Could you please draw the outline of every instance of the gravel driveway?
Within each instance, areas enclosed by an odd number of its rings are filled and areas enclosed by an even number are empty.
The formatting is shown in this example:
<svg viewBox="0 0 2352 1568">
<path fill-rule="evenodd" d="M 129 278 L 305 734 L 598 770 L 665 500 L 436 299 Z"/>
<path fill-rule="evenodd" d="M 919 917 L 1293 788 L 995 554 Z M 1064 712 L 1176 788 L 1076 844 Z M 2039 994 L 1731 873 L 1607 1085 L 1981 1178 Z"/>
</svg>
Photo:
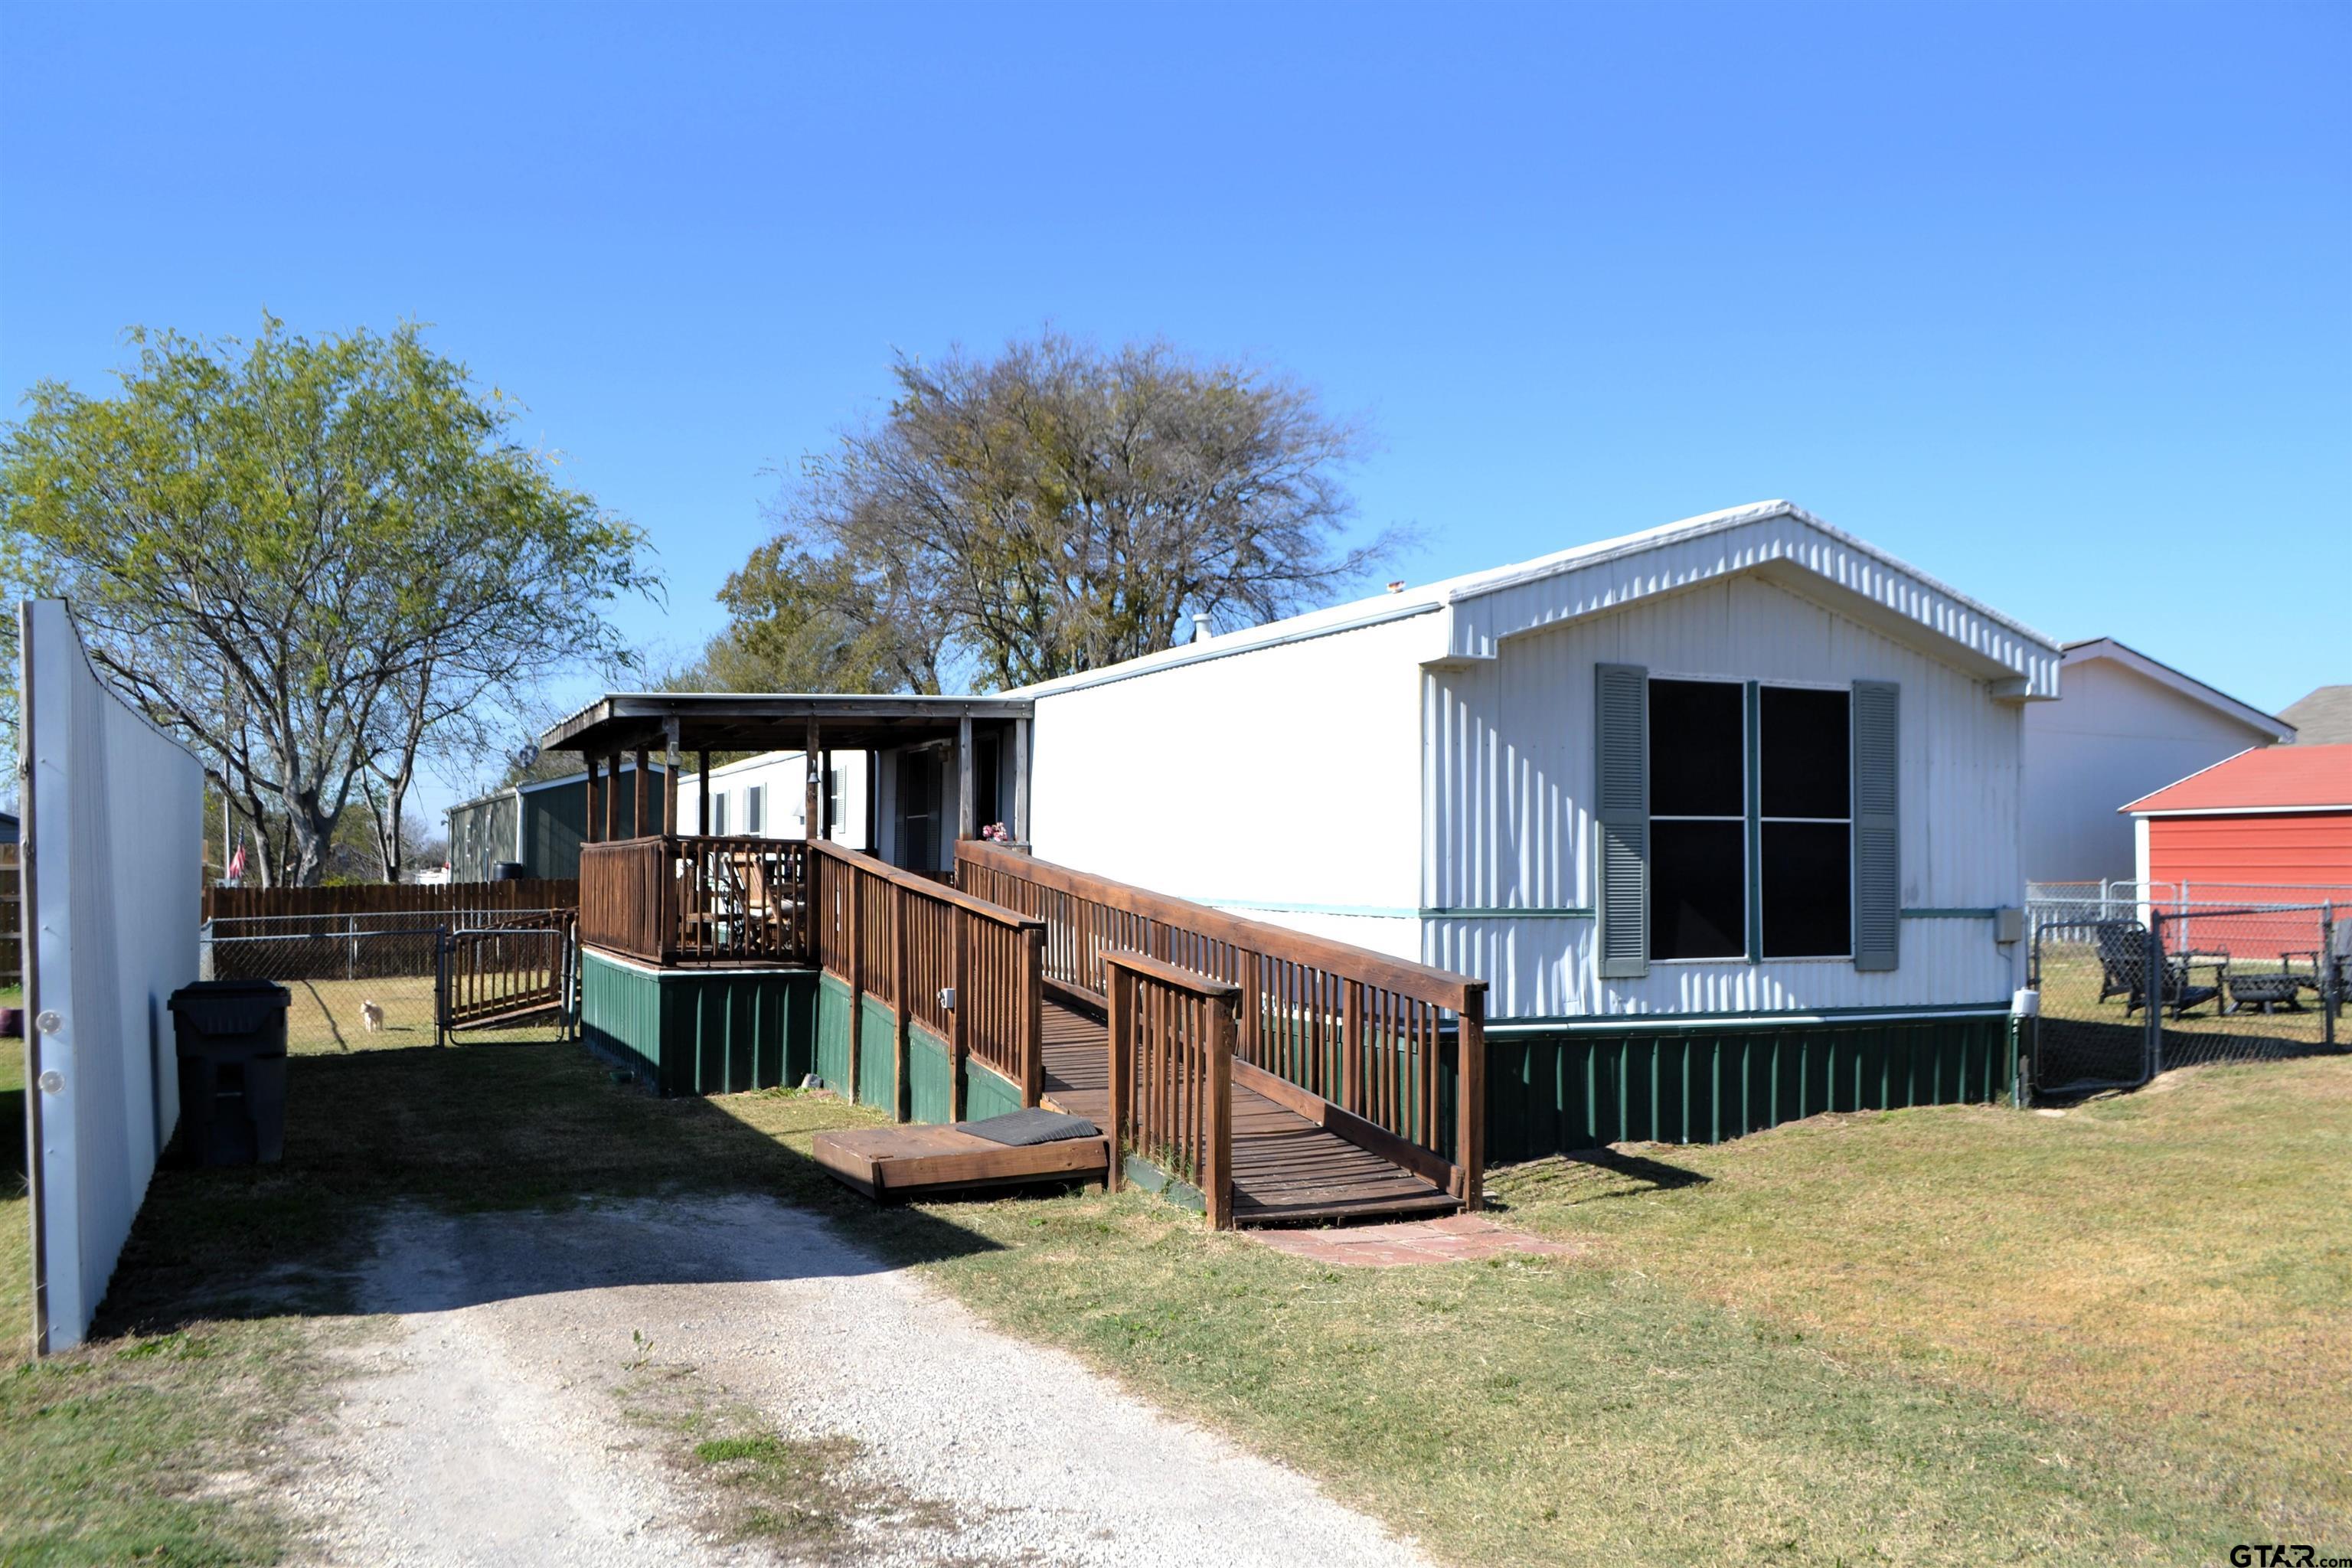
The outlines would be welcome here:
<svg viewBox="0 0 2352 1568">
<path fill-rule="evenodd" d="M 1370 1520 L 1326 1499 L 1304 1477 L 1157 1411 L 1066 1354 L 1002 1336 L 915 1275 L 878 1264 L 807 1213 L 748 1195 L 717 1202 L 614 1205 L 552 1214 L 395 1215 L 384 1223 L 362 1306 L 395 1317 L 394 1331 L 358 1351 L 338 1408 L 304 1432 L 309 1462 L 288 1504 L 319 1524 L 310 1560 L 336 1564 L 735 1564 L 778 1561 L 777 1546 L 733 1542 L 715 1527 L 709 1480 L 690 1479 L 643 1422 L 630 1419 L 615 1387 L 670 1368 L 788 1438 L 854 1438 L 849 1480 L 910 1504 L 860 1517 L 827 1547 L 835 1560 L 868 1563 L 1405 1564 L 1426 1560 Z"/>
</svg>

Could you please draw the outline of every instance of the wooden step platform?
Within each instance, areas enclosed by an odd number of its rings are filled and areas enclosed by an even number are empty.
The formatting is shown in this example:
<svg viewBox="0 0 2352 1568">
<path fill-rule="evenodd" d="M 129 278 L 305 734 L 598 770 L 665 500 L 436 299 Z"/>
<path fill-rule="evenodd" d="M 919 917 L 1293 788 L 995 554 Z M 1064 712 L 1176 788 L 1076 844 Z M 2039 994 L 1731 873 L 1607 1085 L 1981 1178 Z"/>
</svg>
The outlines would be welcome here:
<svg viewBox="0 0 2352 1568">
<path fill-rule="evenodd" d="M 1008 1146 L 942 1125 L 908 1125 L 819 1132 L 814 1140 L 814 1155 L 831 1175 L 876 1200 L 1033 1182 L 1102 1181 L 1107 1176 L 1108 1140 L 1101 1137 L 1072 1139 L 1034 1145 Z"/>
<path fill-rule="evenodd" d="M 1460 1202 L 1445 1190 L 1237 1083 L 1232 1090 L 1234 1215 L 1237 1225 L 1276 1225 L 1431 1216 L 1456 1212 Z M 1050 1106 L 1103 1125 L 1108 1116 L 1108 1033 L 1103 1022 L 1050 999 L 1043 1007 L 1045 1100 Z"/>
</svg>

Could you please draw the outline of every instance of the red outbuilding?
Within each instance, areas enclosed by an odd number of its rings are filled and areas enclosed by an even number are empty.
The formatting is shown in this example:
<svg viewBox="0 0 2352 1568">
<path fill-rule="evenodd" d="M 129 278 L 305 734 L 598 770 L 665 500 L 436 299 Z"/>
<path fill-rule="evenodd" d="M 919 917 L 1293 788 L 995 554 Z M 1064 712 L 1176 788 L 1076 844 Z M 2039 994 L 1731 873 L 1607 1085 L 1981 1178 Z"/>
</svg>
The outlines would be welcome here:
<svg viewBox="0 0 2352 1568">
<path fill-rule="evenodd" d="M 2287 744 L 2243 752 L 2119 808 L 2135 818 L 2138 879 L 2159 885 L 2159 898 L 2181 896 L 2197 901 L 2312 903 L 2352 889 L 2352 743 L 2318 745 Z"/>
</svg>

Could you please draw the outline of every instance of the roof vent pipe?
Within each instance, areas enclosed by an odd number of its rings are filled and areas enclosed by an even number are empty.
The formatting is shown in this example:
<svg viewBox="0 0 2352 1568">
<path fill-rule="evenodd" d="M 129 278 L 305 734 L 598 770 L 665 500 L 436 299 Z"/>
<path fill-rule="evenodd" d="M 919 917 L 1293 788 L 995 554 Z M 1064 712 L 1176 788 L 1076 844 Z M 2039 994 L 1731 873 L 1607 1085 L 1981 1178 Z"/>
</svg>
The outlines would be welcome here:
<svg viewBox="0 0 2352 1568">
<path fill-rule="evenodd" d="M 1211 627 L 1211 616 L 1206 611 L 1196 611 L 1191 616 L 1193 629 L 1192 641 L 1197 642 L 1205 640 L 1213 635 Z"/>
</svg>

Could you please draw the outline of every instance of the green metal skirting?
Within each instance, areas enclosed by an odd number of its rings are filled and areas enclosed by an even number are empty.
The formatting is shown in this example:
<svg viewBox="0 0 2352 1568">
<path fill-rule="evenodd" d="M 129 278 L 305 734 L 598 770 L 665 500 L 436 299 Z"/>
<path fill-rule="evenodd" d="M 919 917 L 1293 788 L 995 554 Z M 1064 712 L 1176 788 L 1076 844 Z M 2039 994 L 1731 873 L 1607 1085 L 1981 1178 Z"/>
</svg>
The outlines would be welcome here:
<svg viewBox="0 0 2352 1568">
<path fill-rule="evenodd" d="M 812 1068 L 815 1040 L 816 975 L 811 971 L 657 971 L 589 951 L 582 954 L 581 1001 L 583 1032 L 592 1045 L 628 1065 L 664 1095 L 717 1094 L 795 1083 Z"/>
<path fill-rule="evenodd" d="M 2016 1060 L 2005 1016 L 1978 1015 L 1839 1023 L 1832 1018 L 1780 1024 L 1757 1020 L 1716 1026 L 1696 1019 L 1619 1030 L 1490 1036 L 1487 1057 L 1487 1158 L 1496 1163 L 1625 1142 L 1714 1142 L 1822 1112 L 1990 1101 L 2011 1094 Z"/>
</svg>

